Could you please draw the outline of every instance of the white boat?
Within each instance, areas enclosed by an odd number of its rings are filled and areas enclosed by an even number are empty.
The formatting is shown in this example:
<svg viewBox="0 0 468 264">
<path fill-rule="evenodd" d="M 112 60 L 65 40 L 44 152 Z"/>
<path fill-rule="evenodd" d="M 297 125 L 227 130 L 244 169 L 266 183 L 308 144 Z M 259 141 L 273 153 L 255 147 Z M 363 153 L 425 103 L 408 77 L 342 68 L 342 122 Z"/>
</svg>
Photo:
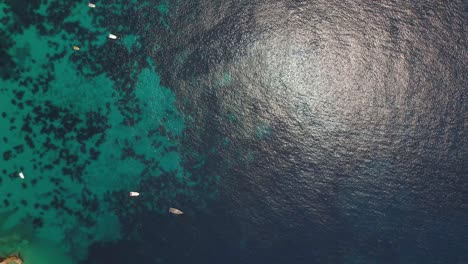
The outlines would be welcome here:
<svg viewBox="0 0 468 264">
<path fill-rule="evenodd" d="M 23 173 L 21 172 L 20 171 L 19 176 L 22 180 L 23 179 L 25 178 Z"/>
<path fill-rule="evenodd" d="M 183 213 L 181 210 L 174 208 L 170 207 L 172 208 L 169 208 L 169 212 L 173 214 L 180 215 L 184 214 Z"/>
<path fill-rule="evenodd" d="M 91 8 L 95 8 L 96 6 L 96 5 L 92 3 L 88 3 L 88 6 Z"/>
<path fill-rule="evenodd" d="M 130 196 L 135 197 L 140 195 L 139 192 L 135 192 L 133 191 L 129 193 Z"/>
<path fill-rule="evenodd" d="M 109 34 L 108 38 L 113 39 L 117 39 L 117 36 L 113 34 Z"/>
</svg>

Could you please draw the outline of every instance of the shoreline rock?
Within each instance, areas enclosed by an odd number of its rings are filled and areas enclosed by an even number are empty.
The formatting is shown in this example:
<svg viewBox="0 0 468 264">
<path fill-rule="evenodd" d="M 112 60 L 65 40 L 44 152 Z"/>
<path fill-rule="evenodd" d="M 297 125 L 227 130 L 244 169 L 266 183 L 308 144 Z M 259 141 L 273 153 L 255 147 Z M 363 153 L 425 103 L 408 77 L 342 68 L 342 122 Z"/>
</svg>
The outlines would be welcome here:
<svg viewBox="0 0 468 264">
<path fill-rule="evenodd" d="M 4 258 L 0 257 L 0 264 L 23 264 L 23 262 L 19 255 L 13 255 L 11 256 L 6 257 L 8 258 Z"/>
</svg>

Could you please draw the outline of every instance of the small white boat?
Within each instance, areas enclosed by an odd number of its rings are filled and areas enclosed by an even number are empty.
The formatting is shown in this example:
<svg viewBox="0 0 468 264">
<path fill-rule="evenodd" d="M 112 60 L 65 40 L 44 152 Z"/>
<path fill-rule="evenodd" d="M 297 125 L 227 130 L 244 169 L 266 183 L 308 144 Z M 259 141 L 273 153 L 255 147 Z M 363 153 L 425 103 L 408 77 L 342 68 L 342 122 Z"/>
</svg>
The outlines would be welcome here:
<svg viewBox="0 0 468 264">
<path fill-rule="evenodd" d="M 180 215 L 184 214 L 183 213 L 181 210 L 174 208 L 169 208 L 169 212 L 173 214 Z"/>
<path fill-rule="evenodd" d="M 20 171 L 19 176 L 22 180 L 23 179 L 25 178 L 23 173 L 21 172 Z"/>
<path fill-rule="evenodd" d="M 88 3 L 88 6 L 91 8 L 95 8 L 96 6 L 96 5 L 92 3 Z"/>
<path fill-rule="evenodd" d="M 135 192 L 133 191 L 128 194 L 132 197 L 135 197 L 140 195 L 139 192 Z"/>
<path fill-rule="evenodd" d="M 108 38 L 111 39 L 117 39 L 117 36 L 113 34 L 109 34 Z"/>
<path fill-rule="evenodd" d="M 77 46 L 73 46 L 73 48 L 75 51 L 79 51 L 80 49 L 81 48 Z"/>
</svg>

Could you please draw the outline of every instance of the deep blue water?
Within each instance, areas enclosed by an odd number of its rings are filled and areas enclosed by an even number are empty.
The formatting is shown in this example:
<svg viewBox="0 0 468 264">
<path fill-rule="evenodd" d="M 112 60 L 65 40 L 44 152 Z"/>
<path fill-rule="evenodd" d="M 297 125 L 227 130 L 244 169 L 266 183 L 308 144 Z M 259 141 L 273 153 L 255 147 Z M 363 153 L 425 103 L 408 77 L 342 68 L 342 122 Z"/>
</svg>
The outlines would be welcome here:
<svg viewBox="0 0 468 264">
<path fill-rule="evenodd" d="M 194 256 L 202 263 L 222 262 L 227 263 L 468 263 L 468 197 L 467 94 L 468 88 L 467 47 L 468 5 L 466 1 L 230 1 L 202 1 L 181 4 L 170 20 L 175 36 L 169 38 L 168 48 L 162 52 L 164 79 L 177 92 L 181 111 L 193 115 L 196 124 L 190 132 L 190 141 L 200 148 L 215 146 L 208 169 L 223 171 L 216 210 L 196 227 Z M 181 55 L 186 59 L 181 65 L 177 60 Z"/>
<path fill-rule="evenodd" d="M 464 1 L 241 1 L 167 1 L 168 9 L 155 11 L 143 4 L 156 5 L 162 1 L 137 1 L 133 4 L 104 0 L 99 5 L 119 4 L 123 9 L 111 15 L 101 12 L 100 27 L 116 28 L 136 36 L 138 44 L 127 50 L 117 44 L 110 44 L 93 53 L 93 65 L 90 76 L 101 72 L 116 82 L 119 110 L 125 118 L 124 126 L 135 127 L 132 136 L 148 137 L 146 127 L 139 129 L 138 124 L 147 117 L 140 113 L 145 106 L 132 95 L 140 88 L 134 82 L 144 67 L 157 70 L 161 84 L 173 93 L 177 113 L 168 106 L 157 131 L 177 146 L 161 145 L 179 150 L 183 170 L 191 175 L 190 182 L 173 182 L 182 168 L 171 171 L 162 165 L 160 179 L 143 178 L 164 161 L 149 158 L 151 152 L 132 154 L 132 143 L 121 152 L 145 162 L 138 190 L 160 196 L 144 201 L 157 207 L 127 202 L 115 190 L 109 191 L 104 199 L 112 205 L 122 225 L 122 237 L 110 242 L 95 241 L 89 247 L 89 254 L 81 263 L 341 263 L 345 264 L 390 263 L 433 263 L 468 264 L 468 3 Z M 159 209 L 174 204 L 185 211 L 183 218 L 166 214 Z M 183 117 L 184 129 L 179 134 L 167 119 Z M 91 57 L 82 56 L 71 59 L 77 65 L 88 64 Z M 109 128 L 113 125 L 112 118 L 104 119 Z"/>
</svg>

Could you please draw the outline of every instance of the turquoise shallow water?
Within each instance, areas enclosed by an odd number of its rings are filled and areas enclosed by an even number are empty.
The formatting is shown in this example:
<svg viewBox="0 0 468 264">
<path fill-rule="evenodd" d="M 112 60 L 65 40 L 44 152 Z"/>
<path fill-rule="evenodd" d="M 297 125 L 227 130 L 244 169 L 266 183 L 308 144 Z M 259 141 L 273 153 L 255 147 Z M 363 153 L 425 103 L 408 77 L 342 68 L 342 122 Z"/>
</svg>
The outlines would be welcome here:
<svg viewBox="0 0 468 264">
<path fill-rule="evenodd" d="M 165 1 L 154 3 L 123 3 L 100 2 L 93 10 L 85 2 L 67 1 L 7 1 L 0 4 L 1 61 L 0 84 L 1 175 L 0 184 L 1 201 L 0 210 L 0 256 L 20 252 L 26 263 L 73 263 L 86 257 L 88 247 L 96 241 L 112 241 L 121 237 L 121 225 L 119 217 L 135 218 L 143 211 L 165 214 L 170 206 L 176 206 L 188 194 L 193 195 L 199 183 L 196 175 L 192 175 L 184 168 L 180 142 L 185 126 L 184 118 L 175 106 L 175 94 L 160 83 L 160 77 L 150 55 L 159 48 L 157 35 L 148 36 L 148 25 L 129 25 L 120 22 L 126 15 L 143 10 L 161 29 L 168 30 L 165 17 L 170 7 Z M 138 205 L 128 196 L 129 191 L 139 191 Z M 158 190 L 145 188 L 144 184 L 160 184 Z M 107 38 L 110 32 L 118 36 L 116 40 Z M 18 177 L 20 171 L 25 175 L 25 180 Z"/>
</svg>

